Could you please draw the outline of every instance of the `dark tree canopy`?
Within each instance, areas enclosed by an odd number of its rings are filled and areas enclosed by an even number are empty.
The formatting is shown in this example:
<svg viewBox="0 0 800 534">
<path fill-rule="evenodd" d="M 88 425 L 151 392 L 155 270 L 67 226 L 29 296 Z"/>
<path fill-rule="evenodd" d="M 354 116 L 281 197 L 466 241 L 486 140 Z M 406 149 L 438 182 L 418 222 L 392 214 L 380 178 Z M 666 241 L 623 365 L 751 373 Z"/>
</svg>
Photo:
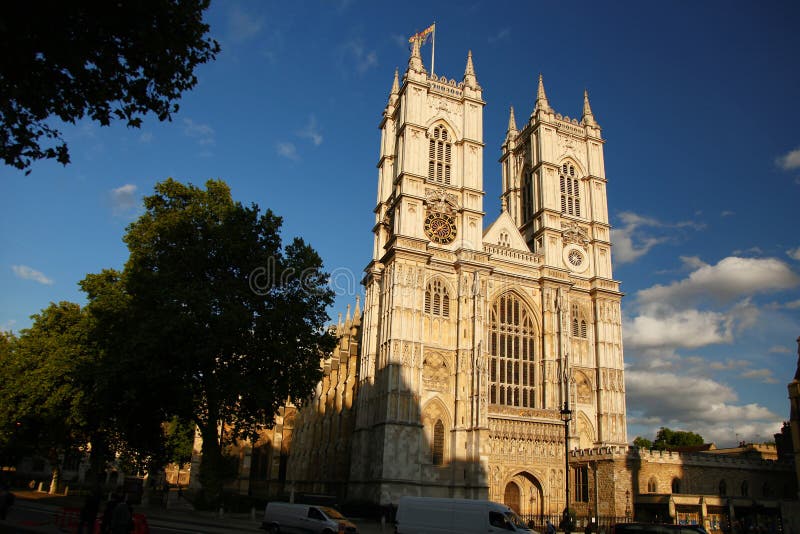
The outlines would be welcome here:
<svg viewBox="0 0 800 534">
<path fill-rule="evenodd" d="M 670 450 L 682 447 L 687 447 L 703 445 L 705 443 L 702 436 L 694 432 L 678 430 L 672 430 L 666 427 L 661 427 L 657 433 L 654 441 L 638 436 L 633 440 L 633 445 L 642 448 L 661 450 Z"/>
<path fill-rule="evenodd" d="M 129 127 L 140 127 L 144 115 L 152 111 L 161 121 L 168 120 L 178 109 L 177 101 L 183 92 L 194 87 L 198 81 L 193 72 L 197 66 L 215 58 L 219 50 L 218 42 L 205 36 L 210 28 L 201 18 L 210 0 L 175 0 L 76 2 L 32 0 L 5 3 L 0 21 L 0 155 L 7 164 L 27 171 L 34 160 L 53 158 L 65 165 L 70 161 L 69 151 L 53 120 L 72 123 L 86 116 L 106 127 L 114 119 L 124 120 Z"/>
<path fill-rule="evenodd" d="M 145 213 L 129 226 L 124 239 L 131 253 L 121 279 L 127 296 L 125 342 L 130 357 L 143 374 L 144 396 L 156 394 L 173 414 L 197 424 L 204 440 L 200 479 L 212 499 L 219 495 L 225 444 L 242 437 L 253 437 L 259 430 L 272 425 L 276 413 L 291 397 L 296 403 L 309 396 L 321 375 L 320 358 L 333 348 L 334 338 L 322 328 L 328 319 L 326 308 L 334 300 L 319 255 L 298 237 L 284 247 L 280 235 L 281 219 L 268 210 L 261 214 L 257 205 L 247 207 L 232 199 L 228 185 L 218 180 L 207 181 L 205 190 L 170 179 L 156 185 L 154 195 L 145 198 Z"/>
</svg>

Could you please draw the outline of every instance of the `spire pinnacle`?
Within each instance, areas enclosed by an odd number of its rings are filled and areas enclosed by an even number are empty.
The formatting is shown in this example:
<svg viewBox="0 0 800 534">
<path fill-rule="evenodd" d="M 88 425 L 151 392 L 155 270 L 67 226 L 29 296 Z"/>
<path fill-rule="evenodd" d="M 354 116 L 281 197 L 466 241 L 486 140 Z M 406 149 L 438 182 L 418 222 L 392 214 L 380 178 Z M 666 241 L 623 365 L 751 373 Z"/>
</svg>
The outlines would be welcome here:
<svg viewBox="0 0 800 534">
<path fill-rule="evenodd" d="M 543 77 L 540 72 L 538 79 L 537 95 L 534 112 L 539 110 L 546 111 L 551 111 L 551 110 L 545 91 L 543 81 Z"/>
<path fill-rule="evenodd" d="M 471 50 L 468 53 L 467 62 L 464 75 L 463 81 L 465 86 L 474 89 L 478 89 L 477 81 L 474 69 Z"/>
<path fill-rule="evenodd" d="M 351 317 L 351 308 L 350 304 L 347 304 L 346 309 L 345 324 L 346 324 L 350 323 Z"/>
<path fill-rule="evenodd" d="M 397 67 L 394 74 L 394 78 L 391 90 L 391 95 L 397 95 L 399 92 L 399 73 Z"/>
<path fill-rule="evenodd" d="M 361 317 L 360 296 L 361 295 L 356 295 L 356 301 L 355 308 L 353 316 L 353 320 L 354 324 L 360 324 Z"/>
<path fill-rule="evenodd" d="M 517 128 L 515 118 L 514 110 L 513 106 L 510 106 L 510 111 L 508 127 L 508 132 L 515 131 L 517 131 Z"/>
<path fill-rule="evenodd" d="M 409 59 L 408 66 L 408 70 L 415 71 L 413 72 L 421 73 L 425 72 L 424 66 L 422 60 L 420 53 L 420 39 L 413 39 L 412 44 L 412 50 L 411 55 Z"/>
<path fill-rule="evenodd" d="M 583 110 L 582 121 L 585 125 L 596 126 L 597 124 L 594 118 L 589 101 L 588 90 L 584 90 L 584 97 Z"/>
</svg>

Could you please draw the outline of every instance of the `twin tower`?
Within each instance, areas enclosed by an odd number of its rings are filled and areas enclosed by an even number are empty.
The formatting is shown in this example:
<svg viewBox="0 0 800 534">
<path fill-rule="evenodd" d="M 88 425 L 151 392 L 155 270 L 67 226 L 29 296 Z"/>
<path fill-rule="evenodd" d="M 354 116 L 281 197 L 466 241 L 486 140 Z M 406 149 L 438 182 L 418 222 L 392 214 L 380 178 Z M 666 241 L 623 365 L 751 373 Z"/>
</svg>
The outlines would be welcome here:
<svg viewBox="0 0 800 534">
<path fill-rule="evenodd" d="M 565 475 L 579 485 L 580 472 L 565 472 L 565 433 L 560 411 L 570 409 L 569 449 L 627 444 L 619 283 L 612 278 L 611 249 L 601 131 L 585 95 L 581 120 L 564 117 L 550 108 L 541 77 L 531 118 L 518 127 L 512 108 L 506 137 L 501 147 L 502 191 L 500 215 L 485 226 L 483 204 L 483 99 L 470 52 L 461 82 L 427 74 L 415 41 L 405 74 L 396 74 L 382 120 L 372 259 L 364 271 L 365 298 L 363 316 L 359 316 L 360 339 L 352 368 L 352 424 L 337 434 L 336 448 L 348 451 L 347 500 L 394 503 L 403 495 L 485 498 L 507 503 L 521 513 L 559 513 L 564 507 Z"/>
</svg>

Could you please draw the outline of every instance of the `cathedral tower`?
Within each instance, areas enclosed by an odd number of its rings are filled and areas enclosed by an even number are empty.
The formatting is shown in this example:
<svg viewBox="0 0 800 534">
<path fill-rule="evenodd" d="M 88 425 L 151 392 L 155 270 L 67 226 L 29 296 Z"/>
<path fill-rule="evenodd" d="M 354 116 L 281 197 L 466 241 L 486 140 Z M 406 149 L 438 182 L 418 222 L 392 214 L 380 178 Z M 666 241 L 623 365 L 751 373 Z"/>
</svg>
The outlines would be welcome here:
<svg viewBox="0 0 800 534">
<path fill-rule="evenodd" d="M 482 93 L 470 52 L 461 82 L 427 73 L 416 41 L 403 76 L 396 71 L 382 119 L 373 255 L 364 273 L 366 291 L 347 499 L 389 503 L 404 495 L 492 498 L 526 514 L 560 513 L 564 506 L 564 477 L 570 477 L 574 491 L 587 491 L 585 474 L 577 468 L 564 472 L 564 427 L 559 411 L 567 404 L 573 413 L 568 446 L 573 449 L 626 443 L 625 412 L 619 283 L 612 279 L 602 133 L 585 94 L 581 121 L 557 114 L 550 105 L 540 76 L 533 113 L 519 128 L 512 108 L 501 152 L 502 212 L 484 231 Z"/>
</svg>

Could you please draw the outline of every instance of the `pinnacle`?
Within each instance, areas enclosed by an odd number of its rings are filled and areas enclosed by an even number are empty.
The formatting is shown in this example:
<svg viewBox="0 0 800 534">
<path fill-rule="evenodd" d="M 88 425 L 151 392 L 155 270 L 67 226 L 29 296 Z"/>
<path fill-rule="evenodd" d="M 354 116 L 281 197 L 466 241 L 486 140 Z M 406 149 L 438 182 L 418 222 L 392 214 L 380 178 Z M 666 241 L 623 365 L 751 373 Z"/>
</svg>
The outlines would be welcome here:
<svg viewBox="0 0 800 534">
<path fill-rule="evenodd" d="M 540 110 L 545 111 L 551 111 L 551 110 L 545 91 L 543 81 L 543 77 L 541 73 L 539 75 L 538 81 L 537 96 L 534 111 Z"/>
<path fill-rule="evenodd" d="M 471 49 L 468 53 L 467 62 L 464 75 L 463 81 L 465 86 L 477 90 L 478 86 L 476 77 L 473 63 Z"/>
<path fill-rule="evenodd" d="M 582 120 L 584 124 L 593 126 L 597 124 L 594 118 L 589 101 L 588 90 L 584 90 L 584 96 L 583 111 Z"/>
</svg>

